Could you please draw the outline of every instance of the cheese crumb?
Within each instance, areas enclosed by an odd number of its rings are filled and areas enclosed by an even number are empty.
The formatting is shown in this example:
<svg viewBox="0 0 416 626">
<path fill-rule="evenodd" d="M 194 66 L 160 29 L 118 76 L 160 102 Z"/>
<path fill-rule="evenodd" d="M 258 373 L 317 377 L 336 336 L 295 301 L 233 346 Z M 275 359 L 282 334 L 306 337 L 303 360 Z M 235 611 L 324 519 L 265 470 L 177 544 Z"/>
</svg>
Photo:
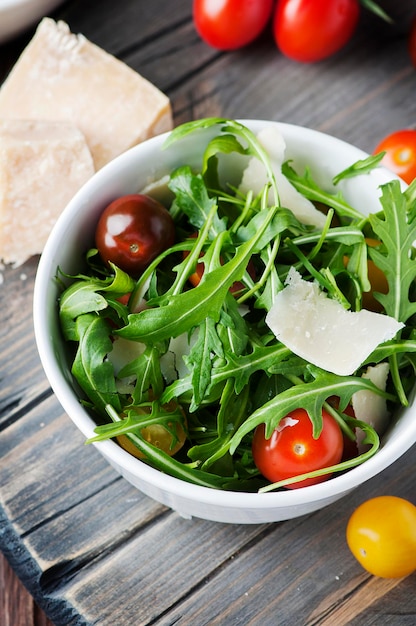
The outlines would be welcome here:
<svg viewBox="0 0 416 626">
<path fill-rule="evenodd" d="M 352 375 L 379 344 L 392 338 L 404 325 L 391 317 L 365 310 L 357 312 L 346 311 L 340 303 L 327 297 L 317 284 L 305 281 L 295 269 L 291 267 L 285 288 L 278 293 L 274 303 L 266 317 L 266 322 L 277 338 L 295 354 L 321 368 L 341 376 Z"/>
</svg>

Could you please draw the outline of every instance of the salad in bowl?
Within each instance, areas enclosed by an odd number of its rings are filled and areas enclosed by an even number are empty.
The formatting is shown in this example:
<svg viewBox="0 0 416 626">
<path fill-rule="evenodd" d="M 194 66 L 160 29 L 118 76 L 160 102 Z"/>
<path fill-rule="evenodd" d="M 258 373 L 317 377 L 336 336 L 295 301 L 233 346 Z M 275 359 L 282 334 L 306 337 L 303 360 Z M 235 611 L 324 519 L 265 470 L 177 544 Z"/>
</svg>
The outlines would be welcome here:
<svg viewBox="0 0 416 626">
<path fill-rule="evenodd" d="M 222 521 L 253 522 L 281 520 L 322 507 L 388 466 L 416 441 L 416 427 L 411 405 L 415 376 L 415 296 L 416 184 L 409 187 L 379 166 L 382 155 L 373 158 L 340 141 L 317 132 L 279 123 L 211 118 L 183 124 L 170 133 L 139 145 L 106 166 L 80 191 L 58 221 L 41 258 L 35 289 L 34 317 L 39 350 L 47 375 L 63 406 L 87 437 L 124 476 L 146 493 L 183 513 Z M 44 319 L 45 304 L 52 312 Z"/>
</svg>

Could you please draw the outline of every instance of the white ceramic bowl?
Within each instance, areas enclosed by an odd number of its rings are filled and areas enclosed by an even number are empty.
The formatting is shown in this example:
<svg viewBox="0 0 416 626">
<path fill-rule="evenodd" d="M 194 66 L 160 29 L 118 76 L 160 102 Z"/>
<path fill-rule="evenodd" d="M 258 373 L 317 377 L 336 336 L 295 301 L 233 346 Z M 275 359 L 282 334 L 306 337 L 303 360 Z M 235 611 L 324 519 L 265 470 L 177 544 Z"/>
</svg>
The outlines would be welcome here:
<svg viewBox="0 0 416 626">
<path fill-rule="evenodd" d="M 58 266 L 69 274 L 80 269 L 83 253 L 93 240 L 93 234 L 100 212 L 112 200 L 118 196 L 139 191 L 151 181 L 157 180 L 180 164 L 196 165 L 200 162 L 202 142 L 205 146 L 207 134 L 205 130 L 200 143 L 193 138 L 184 140 L 165 152 L 160 150 L 166 136 L 156 137 L 135 147 L 114 160 L 100 171 L 82 188 L 65 209 L 52 232 L 40 260 L 34 291 L 34 321 L 37 344 L 42 363 L 53 390 L 68 415 L 87 438 L 93 436 L 95 423 L 80 403 L 74 388 L 66 356 L 66 347 L 61 338 L 57 316 L 58 288 L 54 279 Z M 416 418 L 414 408 L 407 408 L 384 438 L 380 450 L 362 465 L 322 483 L 304 488 L 260 494 L 256 493 L 225 492 L 193 485 L 162 473 L 130 455 L 111 440 L 95 444 L 97 448 L 115 469 L 142 492 L 177 511 L 185 517 L 194 516 L 216 521 L 234 523 L 260 523 L 278 521 L 303 515 L 332 503 L 389 466 L 416 442 Z M 312 130 L 285 124 L 278 124 L 287 144 L 286 156 L 301 171 L 308 164 L 318 182 L 328 187 L 333 176 L 354 162 L 368 156 L 360 150 L 337 139 Z M 371 174 L 349 179 L 342 183 L 342 191 L 353 206 L 373 212 L 378 210 L 379 185 L 393 178 L 392 174 L 378 167 Z M 269 122 L 245 121 L 256 132 Z"/>
<path fill-rule="evenodd" d="M 33 25 L 50 11 L 59 5 L 64 0 L 0 0 L 0 43 L 3 43 L 11 39 Z"/>
</svg>

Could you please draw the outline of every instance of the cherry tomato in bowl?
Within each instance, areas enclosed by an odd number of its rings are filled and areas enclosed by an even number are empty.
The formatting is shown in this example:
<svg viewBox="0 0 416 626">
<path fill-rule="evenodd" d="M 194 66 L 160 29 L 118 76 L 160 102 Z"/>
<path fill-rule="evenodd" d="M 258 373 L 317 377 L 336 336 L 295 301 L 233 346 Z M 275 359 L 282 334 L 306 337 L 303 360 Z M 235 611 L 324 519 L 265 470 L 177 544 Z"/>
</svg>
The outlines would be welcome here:
<svg viewBox="0 0 416 626">
<path fill-rule="evenodd" d="M 343 436 L 337 421 L 327 412 L 322 410 L 323 427 L 319 437 L 314 439 L 312 424 L 307 412 L 303 409 L 297 409 L 282 419 L 271 435 L 270 439 L 266 439 L 264 424 L 260 424 L 256 429 L 253 437 L 252 448 L 254 463 L 264 477 L 274 483 L 306 473 L 324 468 L 339 463 L 343 454 Z M 329 473 L 289 484 L 288 488 L 300 488 L 321 482 L 329 478 Z"/>
<path fill-rule="evenodd" d="M 173 220 L 167 209 L 157 201 L 149 196 L 142 194 L 132 194 L 123 196 L 115 200 L 106 207 L 101 215 L 97 225 L 95 234 L 96 246 L 102 259 L 107 263 L 111 262 L 121 269 L 134 276 L 140 275 L 146 268 L 159 254 L 173 245 L 175 237 L 175 228 Z"/>
<path fill-rule="evenodd" d="M 339 51 L 350 40 L 356 28 L 360 13 L 359 0 L 278 0 L 273 20 L 273 31 L 276 44 L 284 55 L 297 61 L 304 62 L 316 62 L 324 59 Z"/>
<path fill-rule="evenodd" d="M 361 504 L 353 513 L 348 522 L 346 532 L 347 543 L 352 553 L 362 566 L 373 575 L 386 578 L 397 578 L 407 576 L 416 570 L 416 506 L 405 499 L 395 496 L 385 495 L 369 499 Z"/>
<path fill-rule="evenodd" d="M 202 39 L 212 47 L 223 50 L 229 50 L 241 48 L 256 39 L 265 28 L 271 16 L 274 4 L 273 0 L 193 0 L 193 17 L 195 28 Z"/>
<path fill-rule="evenodd" d="M 141 431 L 141 435 L 146 441 L 170 456 L 174 456 L 184 445 L 186 438 L 185 430 L 181 424 L 177 423 L 174 425 L 170 423 L 170 427 L 174 432 L 175 436 L 162 424 L 155 424 L 145 427 Z M 146 457 L 126 435 L 119 435 L 116 439 L 120 446 L 137 458 L 142 459 Z"/>
<path fill-rule="evenodd" d="M 406 183 L 410 184 L 416 176 L 416 130 L 410 129 L 403 129 L 392 133 L 383 138 L 374 150 L 374 154 L 378 154 L 382 152 L 386 153 L 382 160 L 382 164 L 404 180 Z"/>
<path fill-rule="evenodd" d="M 166 423 L 153 423 L 138 429 L 142 438 L 148 443 L 161 450 L 170 456 L 174 456 L 183 446 L 187 438 L 186 431 L 186 420 L 184 412 L 174 400 L 162 406 L 165 413 L 173 412 L 179 409 L 183 417 L 182 421 L 174 421 Z M 145 458 L 145 454 L 139 449 L 127 435 L 119 435 L 116 439 L 120 446 L 137 458 L 141 459 Z M 136 408 L 136 415 L 150 416 L 151 412 L 151 407 L 144 408 Z"/>
</svg>

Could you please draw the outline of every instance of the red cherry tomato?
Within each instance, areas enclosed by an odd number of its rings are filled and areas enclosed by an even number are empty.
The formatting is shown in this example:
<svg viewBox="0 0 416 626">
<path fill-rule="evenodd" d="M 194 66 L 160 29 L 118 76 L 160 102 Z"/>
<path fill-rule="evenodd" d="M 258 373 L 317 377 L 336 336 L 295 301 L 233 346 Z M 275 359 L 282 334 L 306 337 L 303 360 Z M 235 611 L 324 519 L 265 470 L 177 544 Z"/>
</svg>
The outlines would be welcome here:
<svg viewBox="0 0 416 626">
<path fill-rule="evenodd" d="M 107 263 L 111 261 L 118 267 L 134 276 L 140 275 L 153 259 L 174 243 L 175 233 L 174 223 L 170 214 L 165 207 L 151 197 L 140 194 L 134 194 L 121 197 L 112 202 L 102 213 L 98 222 L 96 230 L 96 246 L 103 260 Z"/>
<path fill-rule="evenodd" d="M 131 292 L 129 292 L 124 294 L 118 298 L 117 299 L 120 303 L 125 305 L 127 306 L 129 302 L 131 296 Z"/>
<path fill-rule="evenodd" d="M 271 16 L 273 5 L 273 0 L 193 0 L 193 16 L 195 28 L 202 39 L 212 47 L 223 50 L 237 49 L 246 45 L 258 37 L 265 27 Z"/>
<path fill-rule="evenodd" d="M 357 25 L 360 13 L 359 0 L 278 0 L 273 22 L 274 37 L 277 45 L 283 54 L 294 60 L 302 62 L 316 62 L 330 56 L 340 50 L 351 38 Z"/>
<path fill-rule="evenodd" d="M 374 150 L 374 154 L 385 151 L 386 155 L 383 157 L 382 164 L 403 179 L 406 183 L 410 184 L 416 176 L 416 130 L 408 129 L 404 129 L 392 133 L 383 139 Z"/>
<path fill-rule="evenodd" d="M 264 424 L 259 425 L 255 431 L 252 444 L 252 452 L 255 465 L 263 475 L 272 482 L 276 482 L 330 466 L 339 462 L 343 453 L 343 436 L 340 428 L 334 418 L 327 411 L 322 411 L 323 427 L 319 438 L 315 439 L 312 433 L 312 424 L 308 415 L 304 409 L 297 409 L 281 420 L 278 427 L 274 430 L 270 439 L 265 439 L 265 428 Z M 306 479 L 287 486 L 291 488 L 297 488 L 307 486 L 321 482 L 327 479 L 330 475 L 326 475 Z"/>
<path fill-rule="evenodd" d="M 195 269 L 194 273 L 190 275 L 188 279 L 194 287 L 198 286 L 201 280 L 204 273 L 204 266 L 203 262 L 198 262 Z M 244 288 L 244 284 L 240 281 L 236 281 L 230 287 L 229 291 L 237 297 L 238 297 Z M 256 274 L 253 262 L 250 260 L 248 264 L 247 269 L 248 273 L 253 280 L 255 280 Z M 189 255 L 189 251 L 184 251 L 183 256 L 184 260 Z M 190 238 L 197 238 L 197 233 L 193 233 Z M 201 253 L 199 258 L 203 257 L 203 253 Z M 221 263 L 222 265 L 222 259 L 220 259 Z"/>
<path fill-rule="evenodd" d="M 196 267 L 196 271 L 191 275 L 189 276 L 189 280 L 194 287 L 198 286 L 200 282 L 204 272 L 204 267 L 203 263 L 198 263 Z M 245 288 L 244 284 L 240 281 L 235 281 L 231 286 L 229 290 L 237 298 Z M 254 281 L 256 275 L 255 271 L 254 266 L 250 261 L 246 270 Z"/>
</svg>

